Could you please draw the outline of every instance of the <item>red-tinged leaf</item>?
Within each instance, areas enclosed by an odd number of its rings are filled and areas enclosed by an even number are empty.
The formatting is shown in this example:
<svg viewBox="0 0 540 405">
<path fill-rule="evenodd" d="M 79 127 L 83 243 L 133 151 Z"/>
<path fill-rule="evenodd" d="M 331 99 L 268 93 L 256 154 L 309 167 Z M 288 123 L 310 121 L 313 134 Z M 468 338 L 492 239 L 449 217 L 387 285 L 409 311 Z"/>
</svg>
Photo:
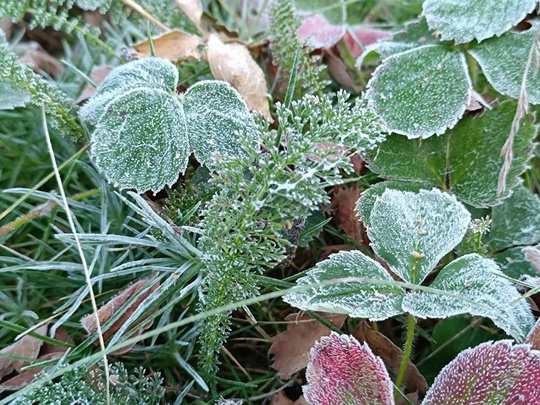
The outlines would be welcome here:
<svg viewBox="0 0 540 405">
<path fill-rule="evenodd" d="M 333 332 L 328 336 L 322 338 L 311 350 L 306 375 L 308 385 L 304 386 L 304 395 L 307 401 L 312 405 L 394 405 L 394 400 L 392 394 L 392 383 L 381 359 L 375 356 L 367 345 L 362 345 L 354 338 L 347 335 L 339 335 Z"/>
<path fill-rule="evenodd" d="M 336 44 L 345 34 L 345 26 L 341 25 L 331 25 L 324 17 L 318 16 L 314 16 L 304 20 L 301 27 L 296 31 L 299 38 L 315 49 L 330 48 Z"/>
<path fill-rule="evenodd" d="M 352 33 L 347 32 L 344 37 L 345 42 L 355 58 L 359 57 L 362 53 L 364 48 L 369 45 L 377 42 L 382 39 L 387 39 L 392 38 L 392 34 L 386 31 L 375 29 L 365 28 L 355 29 Z"/>
<path fill-rule="evenodd" d="M 540 351 L 531 350 L 529 345 L 512 345 L 510 339 L 501 341 L 484 343 L 474 348 L 465 350 L 461 353 L 441 371 L 427 395 L 422 405 L 528 405 L 537 404 L 540 397 Z"/>
<path fill-rule="evenodd" d="M 529 333 L 526 340 L 526 343 L 530 344 L 532 349 L 539 350 L 540 350 L 540 319 L 538 319 L 535 324 L 534 326 Z"/>
</svg>

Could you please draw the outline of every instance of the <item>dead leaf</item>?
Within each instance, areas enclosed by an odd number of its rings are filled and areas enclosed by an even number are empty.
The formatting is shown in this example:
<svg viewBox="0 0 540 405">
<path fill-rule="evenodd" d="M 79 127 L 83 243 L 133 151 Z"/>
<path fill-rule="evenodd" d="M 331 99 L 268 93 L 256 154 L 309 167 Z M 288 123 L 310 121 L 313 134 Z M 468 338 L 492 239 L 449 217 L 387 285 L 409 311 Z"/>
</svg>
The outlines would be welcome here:
<svg viewBox="0 0 540 405">
<path fill-rule="evenodd" d="M 103 65 L 101 66 L 94 66 L 91 71 L 89 76 L 95 84 L 99 86 L 106 78 L 110 72 L 114 67 L 107 65 Z M 77 104 L 84 102 L 96 93 L 96 88 L 89 84 L 87 84 L 76 101 Z"/>
<path fill-rule="evenodd" d="M 471 99 L 466 109 L 468 111 L 476 111 L 482 109 L 491 109 L 490 105 L 480 94 L 473 90 L 472 94 Z"/>
<path fill-rule="evenodd" d="M 26 386 L 33 381 L 34 377 L 45 368 L 41 367 L 37 367 L 22 371 L 21 373 L 7 380 L 0 385 L 0 389 L 11 390 L 17 390 L 22 388 Z M 53 352 L 41 356 L 36 360 L 40 361 L 51 360 L 53 359 L 60 358 L 64 355 L 64 352 Z"/>
<path fill-rule="evenodd" d="M 360 191 L 357 185 L 354 184 L 348 187 L 342 186 L 335 186 L 333 191 L 332 202 L 332 206 L 334 213 L 333 217 L 337 227 L 343 231 L 346 235 L 356 241 L 362 243 L 363 238 L 361 225 L 359 220 L 357 219 L 355 211 L 356 202 L 360 196 Z"/>
<path fill-rule="evenodd" d="M 278 371 L 277 375 L 281 378 L 288 379 L 296 372 L 306 367 L 308 359 L 309 352 L 319 338 L 330 334 L 330 329 L 323 325 L 308 314 L 304 313 L 295 313 L 288 315 L 285 319 L 289 323 L 286 331 L 280 333 L 274 337 L 272 346 L 270 348 L 269 353 L 274 355 L 274 362 L 271 367 Z M 319 314 L 340 329 L 348 315 L 340 314 L 335 314 L 321 313 Z"/>
<path fill-rule="evenodd" d="M 308 405 L 307 401 L 305 400 L 303 395 L 298 398 L 297 400 L 293 402 L 292 400 L 287 397 L 283 391 L 279 391 L 279 392 L 273 395 L 270 399 L 270 405 Z"/>
<path fill-rule="evenodd" d="M 230 43 L 226 44 L 221 41 L 218 35 L 211 34 L 208 41 L 207 58 L 213 75 L 215 79 L 225 81 L 232 85 L 241 95 L 250 109 L 260 112 L 271 122 L 273 122 L 270 112 L 267 94 L 267 85 L 264 73 L 260 67 L 252 57 L 249 51 L 244 45 L 237 43 Z"/>
<path fill-rule="evenodd" d="M 32 41 L 30 42 L 20 43 L 15 47 L 15 51 L 19 56 L 19 62 L 26 64 L 32 64 L 34 72 L 39 73 L 40 71 L 44 71 L 52 77 L 57 77 L 61 72 L 63 68 L 61 63 L 44 50 L 39 43 Z"/>
<path fill-rule="evenodd" d="M 359 92 L 362 87 L 355 84 L 351 73 L 341 58 L 332 49 L 328 49 L 326 53 L 326 61 L 329 73 L 335 81 L 343 86 L 356 92 Z"/>
<path fill-rule="evenodd" d="M 334 25 L 328 22 L 324 17 L 316 15 L 305 19 L 297 32 L 298 37 L 314 49 L 329 48 L 333 47 L 345 35 L 346 29 L 344 25 Z"/>
<path fill-rule="evenodd" d="M 114 315 L 118 312 L 131 297 L 135 295 L 147 285 L 152 278 L 148 277 L 134 284 L 112 299 L 98 310 L 97 314 L 101 325 L 103 325 Z M 107 330 L 103 332 L 103 338 L 106 340 L 113 336 L 124 324 L 131 316 L 146 298 L 150 296 L 159 286 L 159 282 L 157 282 L 149 289 L 140 295 Z M 97 328 L 96 317 L 93 313 L 81 319 L 81 324 L 89 334 L 95 332 Z M 138 335 L 151 326 L 153 322 L 152 320 L 145 322 L 142 320 L 132 326 L 131 329 L 138 328 Z M 130 350 L 134 346 L 128 346 L 114 352 L 114 354 L 121 354 Z"/>
<path fill-rule="evenodd" d="M 22 367 L 30 363 L 30 362 L 38 357 L 40 349 L 44 341 L 30 335 L 26 335 L 19 340 L 1 350 L 0 351 L 1 356 L 0 359 L 0 379 L 7 375 L 8 375 L 15 371 L 19 372 Z M 45 335 L 49 326 L 45 325 L 33 331 L 40 335 Z M 19 360 L 7 357 L 3 355 L 21 357 L 29 360 Z"/>
<path fill-rule="evenodd" d="M 393 37 L 393 35 L 387 31 L 377 29 L 365 28 L 357 28 L 359 29 L 354 29 L 347 32 L 344 37 L 344 41 L 351 52 L 355 59 L 359 57 L 362 53 L 366 46 L 377 42 L 382 39 L 389 39 Z"/>
<path fill-rule="evenodd" d="M 407 401 L 400 396 L 398 397 L 396 401 L 396 405 L 409 405 L 411 404 L 416 405 L 420 405 L 422 401 L 419 398 L 418 391 L 417 391 L 404 395 L 407 397 L 408 401 Z"/>
<path fill-rule="evenodd" d="M 14 25 L 12 21 L 8 19 L 2 19 L 4 20 L 0 20 L 0 30 L 3 31 L 5 39 L 8 40 L 12 37 L 11 36 L 13 29 L 13 25 Z"/>
<path fill-rule="evenodd" d="M 535 350 L 540 350 L 540 319 L 538 319 L 534 326 L 531 330 L 528 335 L 525 343 L 527 343 L 531 344 L 531 348 Z"/>
<path fill-rule="evenodd" d="M 535 270 L 539 273 L 540 273 L 540 245 L 538 245 L 534 247 L 526 247 L 524 250 L 525 254 L 525 258 Z"/>
<path fill-rule="evenodd" d="M 197 36 L 178 30 L 174 30 L 152 38 L 152 43 L 154 48 L 155 56 L 168 60 L 175 65 L 181 61 L 192 60 L 201 61 L 201 55 L 199 47 L 203 45 L 202 39 Z M 145 40 L 132 46 L 136 51 L 131 57 L 138 59 L 152 56 L 149 40 Z"/>
<path fill-rule="evenodd" d="M 393 344 L 391 340 L 379 332 L 372 330 L 365 321 L 362 321 L 353 332 L 353 336 L 361 342 L 366 342 L 374 354 L 382 359 L 385 365 L 396 372 L 399 370 L 403 354 L 402 350 Z M 418 396 L 423 397 L 427 391 L 427 382 L 412 362 L 409 363 L 405 377 L 405 381 L 410 385 L 413 390 L 418 391 Z"/>
<path fill-rule="evenodd" d="M 203 9 L 201 0 L 175 0 L 177 5 L 184 13 L 193 24 L 202 32 L 201 20 L 203 13 Z"/>
</svg>

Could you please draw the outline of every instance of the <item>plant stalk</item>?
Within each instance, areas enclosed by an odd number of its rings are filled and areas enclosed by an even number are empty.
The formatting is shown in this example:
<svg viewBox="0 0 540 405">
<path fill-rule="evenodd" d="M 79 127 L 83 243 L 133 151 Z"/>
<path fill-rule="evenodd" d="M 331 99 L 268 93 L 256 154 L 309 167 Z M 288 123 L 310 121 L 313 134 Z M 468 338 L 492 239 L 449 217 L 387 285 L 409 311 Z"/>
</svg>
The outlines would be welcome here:
<svg viewBox="0 0 540 405">
<path fill-rule="evenodd" d="M 394 397 L 398 398 L 399 394 L 398 392 L 403 384 L 412 351 L 416 321 L 413 315 L 408 314 L 407 323 L 407 333 L 406 340 L 403 353 L 402 361 L 400 365 L 396 381 L 395 388 Z"/>
</svg>

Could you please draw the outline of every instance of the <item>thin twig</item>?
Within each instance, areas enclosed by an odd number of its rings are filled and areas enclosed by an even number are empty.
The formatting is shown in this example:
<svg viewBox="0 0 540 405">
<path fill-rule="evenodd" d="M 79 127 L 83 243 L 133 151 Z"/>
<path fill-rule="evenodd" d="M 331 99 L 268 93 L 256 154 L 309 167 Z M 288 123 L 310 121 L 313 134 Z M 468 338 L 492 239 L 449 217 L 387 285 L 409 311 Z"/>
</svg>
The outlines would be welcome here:
<svg viewBox="0 0 540 405">
<path fill-rule="evenodd" d="M 157 26 L 165 31 L 170 31 L 170 28 L 165 25 L 161 22 L 155 17 L 134 1 L 132 0 L 123 0 L 124 4 L 125 4 L 150 21 L 155 25 Z"/>
<path fill-rule="evenodd" d="M 48 150 L 49 152 L 53 169 L 58 185 L 64 207 L 69 224 L 74 237 L 83 268 L 86 282 L 89 290 L 89 294 L 93 310 L 95 316 L 99 342 L 103 357 L 106 391 L 106 401 L 107 405 L 110 405 L 110 387 L 108 363 L 105 346 L 100 321 L 98 317 L 98 310 L 96 301 L 92 286 L 91 276 L 82 247 L 80 242 L 71 211 L 69 207 L 59 170 L 55 157 L 47 125 L 47 121 L 44 107 L 42 106 L 42 111 L 43 127 Z"/>
</svg>

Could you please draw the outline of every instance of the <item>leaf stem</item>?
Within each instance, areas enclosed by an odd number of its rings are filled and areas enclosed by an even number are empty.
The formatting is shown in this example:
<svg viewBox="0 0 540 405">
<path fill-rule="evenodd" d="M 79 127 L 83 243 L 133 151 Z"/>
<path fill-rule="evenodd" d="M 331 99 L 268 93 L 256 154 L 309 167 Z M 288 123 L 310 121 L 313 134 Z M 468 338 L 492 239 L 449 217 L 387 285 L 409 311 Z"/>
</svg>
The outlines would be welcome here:
<svg viewBox="0 0 540 405">
<path fill-rule="evenodd" d="M 400 365 L 396 381 L 395 388 L 394 397 L 398 398 L 401 387 L 403 383 L 408 366 L 412 350 L 414 338 L 415 327 L 416 321 L 413 315 L 408 314 L 407 325 L 407 333 L 406 340 L 403 353 L 402 361 Z"/>
</svg>

